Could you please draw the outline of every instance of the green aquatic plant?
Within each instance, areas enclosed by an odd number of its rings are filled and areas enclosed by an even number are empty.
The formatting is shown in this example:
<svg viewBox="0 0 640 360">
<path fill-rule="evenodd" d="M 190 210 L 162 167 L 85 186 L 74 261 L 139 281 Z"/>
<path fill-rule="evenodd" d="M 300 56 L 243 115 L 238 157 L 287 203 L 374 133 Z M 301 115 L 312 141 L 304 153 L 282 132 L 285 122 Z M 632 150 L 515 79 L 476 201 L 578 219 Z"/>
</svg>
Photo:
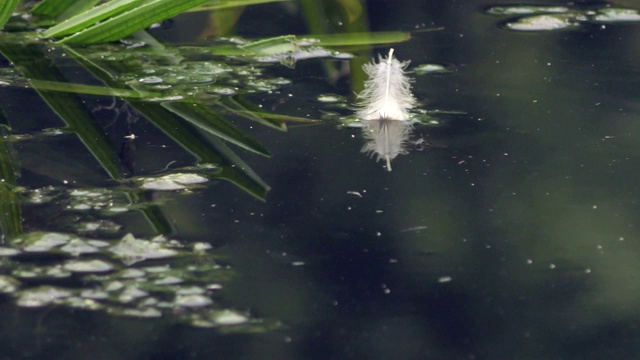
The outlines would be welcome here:
<svg viewBox="0 0 640 360">
<path fill-rule="evenodd" d="M 120 158 L 119 150 L 97 121 L 93 110 L 87 107 L 82 97 L 89 95 L 112 98 L 125 103 L 130 111 L 153 124 L 187 152 L 193 154 L 199 167 L 189 171 L 207 178 L 227 180 L 254 197 L 265 200 L 269 187 L 228 144 L 268 158 L 270 153 L 261 143 L 236 125 L 231 119 L 244 119 L 281 131 L 287 131 L 287 122 L 312 123 L 316 120 L 268 112 L 254 104 L 244 94 L 275 90 L 290 83 L 288 79 L 261 79 L 261 68 L 241 64 L 258 62 L 294 66 L 297 60 L 312 58 L 354 58 L 346 51 L 408 40 L 411 34 L 405 32 L 368 32 L 362 16 L 350 33 L 299 35 L 286 35 L 263 39 L 245 40 L 235 36 L 233 43 L 220 38 L 205 45 L 175 46 L 161 43 L 143 28 L 186 11 L 203 10 L 213 12 L 225 9 L 278 1 L 274 0 L 192 1 L 139 0 L 85 1 L 43 0 L 35 6 L 17 1 L 5 2 L 0 8 L 0 26 L 6 26 L 5 32 L 0 33 L 0 52 L 20 74 L 4 85 L 32 88 L 64 123 L 63 131 L 77 136 L 110 179 L 123 183 L 127 208 L 141 211 L 157 233 L 172 233 L 173 227 L 160 208 L 149 200 L 139 183 L 129 181 L 130 171 Z M 3 158 L 3 203 L 8 207 L 1 225 L 5 236 L 11 237 L 22 232 L 19 199 L 13 168 L 18 168 L 6 143 Z M 69 82 L 57 64 L 61 58 L 94 77 L 86 83 Z M 132 48 L 107 44 L 82 47 L 75 45 L 111 42 L 127 38 L 143 46 Z M 25 12 L 33 16 L 11 17 Z M 38 33 L 31 30 L 43 27 L 47 29 Z M 166 170 L 158 176 L 171 175 L 171 171 Z M 211 58 L 199 60 L 204 53 Z M 349 6 L 352 16 L 357 9 Z M 8 117 L 7 126 L 15 119 Z M 239 75 L 248 72 L 251 76 Z"/>
</svg>

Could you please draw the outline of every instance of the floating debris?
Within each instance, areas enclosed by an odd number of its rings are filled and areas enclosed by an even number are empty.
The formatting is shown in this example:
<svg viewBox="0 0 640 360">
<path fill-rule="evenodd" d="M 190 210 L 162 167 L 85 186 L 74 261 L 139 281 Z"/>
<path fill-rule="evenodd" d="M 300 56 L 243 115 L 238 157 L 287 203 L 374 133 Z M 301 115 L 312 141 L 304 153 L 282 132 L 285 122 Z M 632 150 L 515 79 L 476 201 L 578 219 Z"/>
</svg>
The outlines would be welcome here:
<svg viewBox="0 0 640 360">
<path fill-rule="evenodd" d="M 327 103 L 341 103 L 346 102 L 345 98 L 339 95 L 331 94 L 321 94 L 316 98 L 318 102 Z"/>
<path fill-rule="evenodd" d="M 569 7 L 557 6 L 552 6 L 516 5 L 511 6 L 494 6 L 487 8 L 486 13 L 493 15 L 520 15 L 540 13 L 564 13 L 570 11 Z"/>
<path fill-rule="evenodd" d="M 9 257 L 17 255 L 21 253 L 19 250 L 11 248 L 1 247 L 0 248 L 0 257 Z"/>
<path fill-rule="evenodd" d="M 59 249 L 64 252 L 65 252 L 77 257 L 82 254 L 96 253 L 100 250 L 93 246 L 82 240 L 78 239 L 73 239 Z"/>
<path fill-rule="evenodd" d="M 449 73 L 454 71 L 454 68 L 451 66 L 447 66 L 439 64 L 422 64 L 418 65 L 411 70 L 418 75 L 432 74 Z"/>
<path fill-rule="evenodd" d="M 245 323 L 249 320 L 246 316 L 234 311 L 226 310 L 217 313 L 214 317 L 215 322 L 219 325 L 236 325 Z"/>
<path fill-rule="evenodd" d="M 175 302 L 176 306 L 193 308 L 196 307 L 202 307 L 210 305 L 214 302 L 211 299 L 205 296 L 197 294 L 190 295 L 177 295 Z"/>
<path fill-rule="evenodd" d="M 597 11 L 597 14 L 592 18 L 596 21 L 601 22 L 621 22 L 636 21 L 640 21 L 640 11 L 635 9 L 615 8 L 602 8 Z"/>
<path fill-rule="evenodd" d="M 115 268 L 111 264 L 101 260 L 72 260 L 66 262 L 63 267 L 67 270 L 72 272 L 79 273 L 96 273 L 107 272 L 112 270 Z"/>
<path fill-rule="evenodd" d="M 579 24 L 574 16 L 560 15 L 540 15 L 525 17 L 509 22 L 505 23 L 505 27 L 512 30 L 523 31 L 536 31 L 555 30 L 578 26 Z"/>
<path fill-rule="evenodd" d="M 159 243 L 146 240 L 135 239 L 132 234 L 128 234 L 117 244 L 108 250 L 121 259 L 127 266 L 148 259 L 161 259 L 175 256 L 179 253 L 174 250 L 165 248 Z"/>
<path fill-rule="evenodd" d="M 48 254 L 52 255 L 45 266 L 37 265 L 31 260 L 22 262 L 22 255 L 5 262 L 9 275 L 0 275 L 0 294 L 12 294 L 18 306 L 34 308 L 52 305 L 84 310 L 103 311 L 113 315 L 143 318 L 156 318 L 166 316 L 193 326 L 218 327 L 224 325 L 253 324 L 256 329 L 262 326 L 258 321 L 252 322 L 250 316 L 222 308 L 212 297 L 222 295 L 223 283 L 232 277 L 233 272 L 228 265 L 220 266 L 210 254 L 212 247 L 208 242 L 198 242 L 187 244 L 162 236 L 151 239 L 138 239 L 129 233 L 117 241 L 89 239 L 71 234 L 48 232 L 35 232 L 15 238 L 5 247 L 0 247 L 0 253 L 9 256 L 24 254 L 26 259 L 34 259 L 26 254 L 36 253 L 40 256 Z M 54 285 L 54 281 L 62 281 L 71 277 L 87 287 L 67 288 Z M 75 197 L 100 199 L 105 193 L 81 190 L 75 192 Z M 138 261 L 155 260 L 154 265 L 143 267 L 129 267 Z M 116 266 L 111 260 L 120 259 L 124 264 Z"/>
<path fill-rule="evenodd" d="M 534 6 L 510 5 L 489 7 L 484 11 L 488 14 L 493 15 L 517 15 L 521 17 L 510 19 L 503 23 L 503 27 L 510 30 L 519 31 L 549 31 L 576 27 L 591 23 L 605 23 L 628 22 L 640 21 L 640 11 L 634 9 L 610 7 L 600 5 L 586 6 L 577 4 L 568 7 L 560 6 Z"/>
<path fill-rule="evenodd" d="M 35 288 L 23 290 L 17 293 L 17 305 L 23 307 L 42 307 L 56 302 L 56 301 L 72 295 L 71 291 L 51 286 L 41 286 Z"/>
<path fill-rule="evenodd" d="M 12 293 L 19 289 L 20 287 L 20 282 L 16 279 L 10 276 L 4 275 L 0 275 L 0 293 Z"/>
<path fill-rule="evenodd" d="M 28 235 L 24 238 L 17 238 L 12 242 L 22 245 L 25 252 L 49 252 L 54 248 L 68 243 L 72 238 L 70 235 L 58 233 L 44 233 L 36 232 Z"/>
<path fill-rule="evenodd" d="M 187 185 L 190 185 L 204 183 L 209 181 L 207 178 L 196 174 L 188 173 L 178 173 L 166 175 L 158 178 L 142 178 L 142 187 L 146 189 L 166 191 L 187 189 Z"/>
</svg>

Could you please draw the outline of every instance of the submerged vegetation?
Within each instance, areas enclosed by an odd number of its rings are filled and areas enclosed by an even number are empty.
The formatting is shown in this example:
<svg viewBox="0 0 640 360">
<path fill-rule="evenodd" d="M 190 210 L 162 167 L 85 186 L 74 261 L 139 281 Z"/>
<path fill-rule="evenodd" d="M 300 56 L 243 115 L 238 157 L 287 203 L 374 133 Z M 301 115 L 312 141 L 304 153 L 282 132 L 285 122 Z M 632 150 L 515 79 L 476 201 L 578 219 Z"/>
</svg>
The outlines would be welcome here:
<svg viewBox="0 0 640 360">
<path fill-rule="evenodd" d="M 175 233 L 174 224 L 152 197 L 158 191 L 195 191 L 220 178 L 263 202 L 270 188 L 242 159 L 237 150 L 267 158 L 270 151 L 238 124 L 244 121 L 277 131 L 286 131 L 288 124 L 312 124 L 320 120 L 271 112 L 252 101 L 252 95 L 276 93 L 292 83 L 290 79 L 265 74 L 273 66 L 295 67 L 298 60 L 317 58 L 348 60 L 357 69 L 364 59 L 353 55 L 373 45 L 408 41 L 409 32 L 368 32 L 365 9 L 347 8 L 352 17 L 357 9 L 361 18 L 352 22 L 348 33 L 331 33 L 309 18 L 310 35 L 289 35 L 249 40 L 238 37 L 215 37 L 202 44 L 174 45 L 157 40 L 147 28 L 185 12 L 205 11 L 215 16 L 222 9 L 234 9 L 241 13 L 245 7 L 279 0 L 182 1 L 166 0 L 46 0 L 38 2 L 4 1 L 0 8 L 0 54 L 12 65 L 0 68 L 0 82 L 5 89 L 32 89 L 65 126 L 41 131 L 42 135 L 16 133 L 11 124 L 16 121 L 7 102 L 0 105 L 7 115 L 2 117 L 0 149 L 0 197 L 2 238 L 0 292 L 13 295 L 18 306 L 31 308 L 58 305 L 89 310 L 104 310 L 113 314 L 153 318 L 165 315 L 168 309 L 180 321 L 196 326 L 240 325 L 249 332 L 275 325 L 252 319 L 251 315 L 211 305 L 218 289 L 234 272 L 220 262 L 206 243 L 186 244 L 164 237 Z M 63 180 L 64 187 L 52 185 L 36 189 L 19 186 L 20 168 L 13 146 L 41 137 L 75 135 L 100 167 L 107 186 L 99 189 L 72 185 Z M 130 130 L 131 124 L 142 117 L 195 159 L 190 165 L 154 167 L 142 172 L 133 164 L 135 141 L 141 136 Z M 61 205 L 59 215 L 84 220 L 57 226 L 68 232 L 49 232 L 45 225 L 23 230 L 22 206 Z M 114 215 L 135 212 L 142 214 L 157 237 L 147 241 L 124 234 Z M 100 120 L 106 111 L 126 118 L 129 129 L 117 139 Z M 324 69 L 329 77 L 335 76 L 337 69 L 327 64 Z M 302 1 L 304 9 L 317 5 L 312 1 Z M 86 78 L 77 81 L 77 72 Z M 355 81 L 354 90 L 363 83 Z"/>
</svg>

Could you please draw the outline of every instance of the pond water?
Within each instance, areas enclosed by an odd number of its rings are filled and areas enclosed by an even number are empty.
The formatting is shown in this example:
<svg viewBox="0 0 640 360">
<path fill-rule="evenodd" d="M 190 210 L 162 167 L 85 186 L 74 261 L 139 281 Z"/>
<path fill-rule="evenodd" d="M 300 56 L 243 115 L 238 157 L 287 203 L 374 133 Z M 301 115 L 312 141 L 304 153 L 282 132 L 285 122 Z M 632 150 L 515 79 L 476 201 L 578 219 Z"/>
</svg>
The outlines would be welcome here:
<svg viewBox="0 0 640 360">
<path fill-rule="evenodd" d="M 319 13 L 309 14 L 317 1 L 255 5 L 223 15 L 237 18 L 230 40 L 203 40 L 215 31 L 203 13 L 185 14 L 150 31 L 126 43 L 69 48 L 15 45 L 18 31 L 3 34 L 0 103 L 5 118 L 0 156 L 4 187 L 0 193 L 4 242 L 0 248 L 0 355 L 5 358 L 181 359 L 186 358 L 264 359 L 630 359 L 640 352 L 640 171 L 640 93 L 634 83 L 640 76 L 640 17 L 633 1 L 584 2 L 532 1 L 521 7 L 518 1 L 412 1 L 326 2 Z M 411 62 L 408 68 L 417 105 L 410 112 L 414 121 L 404 154 L 392 159 L 393 171 L 361 151 L 365 140 L 353 114 L 354 93 L 362 90 L 364 76 L 361 65 L 394 47 L 397 59 Z M 402 31 L 412 34 L 408 41 L 370 46 L 349 46 L 247 58 L 211 54 L 203 47 L 235 45 L 249 39 L 308 34 L 313 27 L 335 32 Z M 120 95 L 91 94 L 87 88 L 60 91 L 58 74 L 73 83 L 122 89 Z M 200 113 L 223 129 L 228 119 L 239 128 L 220 135 L 193 113 Z M 124 90 L 150 94 L 143 100 Z"/>
</svg>

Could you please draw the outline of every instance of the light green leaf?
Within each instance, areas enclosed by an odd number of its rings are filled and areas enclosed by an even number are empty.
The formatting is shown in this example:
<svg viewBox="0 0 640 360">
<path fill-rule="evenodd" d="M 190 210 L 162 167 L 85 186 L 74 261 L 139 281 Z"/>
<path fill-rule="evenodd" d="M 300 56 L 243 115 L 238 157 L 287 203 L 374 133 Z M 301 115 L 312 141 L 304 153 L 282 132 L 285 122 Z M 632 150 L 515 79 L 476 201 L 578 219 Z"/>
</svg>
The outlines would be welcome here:
<svg viewBox="0 0 640 360">
<path fill-rule="evenodd" d="M 32 11 L 33 14 L 57 18 L 59 20 L 63 20 L 72 17 L 89 9 L 95 5 L 100 0 L 44 0 L 36 6 Z"/>
<path fill-rule="evenodd" d="M 141 30 L 155 23 L 177 15 L 184 11 L 211 0 L 152 0 L 144 3 L 140 6 L 120 14 L 107 20 L 61 40 L 62 43 L 75 44 L 86 44 L 101 43 L 119 40 L 139 30 Z"/>
<path fill-rule="evenodd" d="M 407 41 L 411 38 L 411 34 L 407 32 L 391 31 L 393 32 L 371 32 L 351 33 L 329 34 L 324 35 L 316 34 L 308 36 L 300 36 L 300 42 L 304 42 L 308 41 L 320 46 L 344 46 L 367 45 L 395 43 Z"/>
<path fill-rule="evenodd" d="M 0 30 L 5 25 L 12 15 L 20 0 L 3 0 L 3 2 L 0 6 Z"/>
<path fill-rule="evenodd" d="M 256 55 L 270 55 L 281 54 L 287 52 L 292 52 L 298 49 L 296 42 L 296 35 L 286 35 L 277 37 L 269 38 L 256 41 L 238 47 L 241 49 Z"/>
<path fill-rule="evenodd" d="M 65 21 L 54 26 L 42 33 L 43 37 L 58 37 L 74 33 L 84 29 L 107 18 L 130 9 L 136 5 L 140 4 L 143 0 L 114 0 L 98 6 L 88 11 L 81 13 L 66 20 Z"/>
<path fill-rule="evenodd" d="M 275 2 L 279 2 L 288 1 L 290 0 L 228 0 L 222 3 L 214 2 L 205 3 L 203 4 L 188 10 L 185 12 L 190 12 L 209 11 L 244 6 L 248 6 L 252 5 L 270 3 Z"/>
<path fill-rule="evenodd" d="M 105 87 L 89 85 L 44 80 L 30 79 L 30 82 L 33 87 L 39 90 L 55 91 L 60 92 L 106 96 L 126 97 L 135 98 L 149 98 L 161 96 L 161 93 L 147 92 L 128 89 Z"/>
</svg>

